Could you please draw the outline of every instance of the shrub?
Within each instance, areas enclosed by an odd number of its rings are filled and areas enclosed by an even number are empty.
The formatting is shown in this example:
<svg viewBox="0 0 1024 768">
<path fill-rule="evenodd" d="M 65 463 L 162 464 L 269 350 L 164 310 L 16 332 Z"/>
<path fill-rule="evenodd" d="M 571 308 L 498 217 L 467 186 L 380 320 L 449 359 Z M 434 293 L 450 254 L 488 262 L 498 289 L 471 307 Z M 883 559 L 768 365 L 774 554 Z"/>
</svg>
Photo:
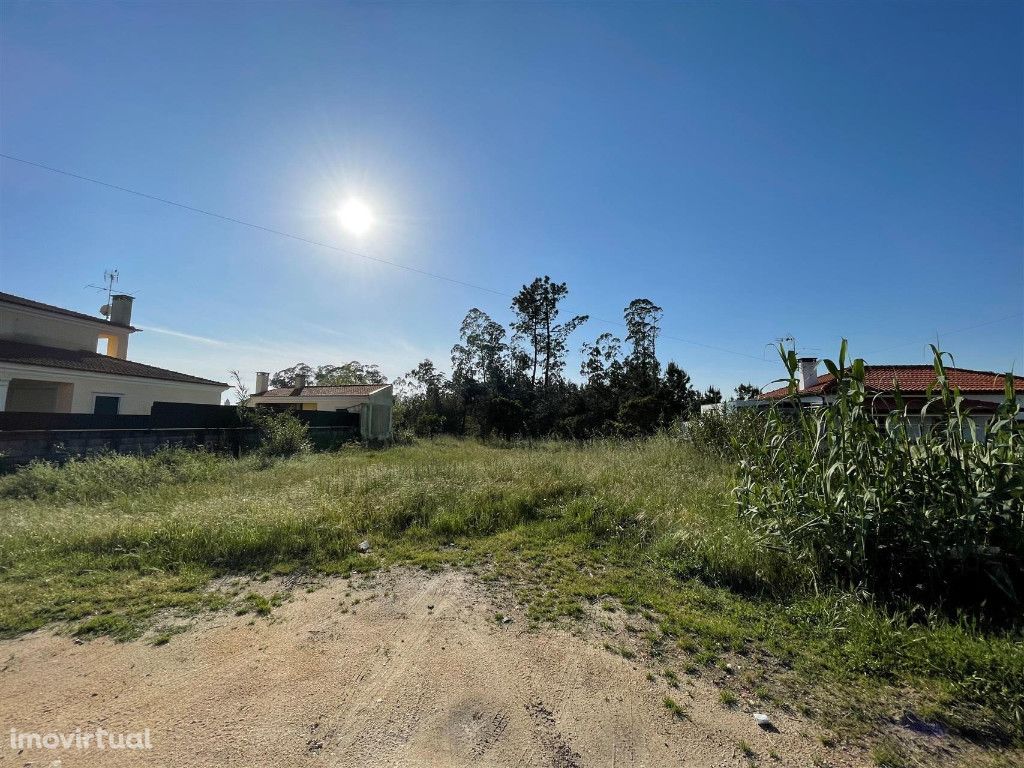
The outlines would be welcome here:
<svg viewBox="0 0 1024 768">
<path fill-rule="evenodd" d="M 288 411 L 274 412 L 258 408 L 242 408 L 240 411 L 243 424 L 255 427 L 257 432 L 257 454 L 266 458 L 285 457 L 308 452 L 312 449 L 308 426 Z"/>
<path fill-rule="evenodd" d="M 693 444 L 703 451 L 722 458 L 738 460 L 747 446 L 758 441 L 764 433 L 765 421 L 764 415 L 752 409 L 745 409 L 726 412 L 713 411 L 699 414 L 689 421 L 686 426 L 688 437 Z"/>
<path fill-rule="evenodd" d="M 750 522 L 765 547 L 781 550 L 805 565 L 820 580 L 927 604 L 983 610 L 989 615 L 1019 616 L 1024 576 L 1024 426 L 1018 419 L 1012 377 L 1007 377 L 1004 402 L 985 430 L 976 432 L 958 390 L 947 382 L 943 354 L 933 347 L 936 382 L 920 415 L 938 419 L 919 436 L 898 388 L 893 394 L 895 409 L 880 418 L 864 382 L 865 364 L 860 358 L 847 365 L 845 340 L 837 363 L 824 361 L 837 382 L 834 402 L 814 408 L 771 408 L 763 417 L 763 430 L 729 434 L 740 458 L 741 481 L 735 493 L 741 516 Z M 795 393 L 796 356 L 780 350 Z"/>
</svg>

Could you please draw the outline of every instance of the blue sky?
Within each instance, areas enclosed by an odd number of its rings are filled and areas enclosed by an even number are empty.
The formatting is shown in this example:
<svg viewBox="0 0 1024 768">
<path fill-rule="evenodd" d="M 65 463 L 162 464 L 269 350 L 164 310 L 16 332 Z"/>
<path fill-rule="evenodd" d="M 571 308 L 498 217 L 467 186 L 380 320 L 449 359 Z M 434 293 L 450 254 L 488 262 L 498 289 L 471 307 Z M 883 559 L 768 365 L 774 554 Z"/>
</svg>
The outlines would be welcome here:
<svg viewBox="0 0 1024 768">
<path fill-rule="evenodd" d="M 571 310 L 616 320 L 631 298 L 647 296 L 665 308 L 660 358 L 677 360 L 700 385 L 766 384 L 782 373 L 765 344 L 792 333 L 803 351 L 832 357 L 842 336 L 870 362 L 919 362 L 937 333 L 963 367 L 1024 370 L 1024 89 L 1021 3 L 712 3 L 640 4 L 448 3 L 4 3 L 0 7 L 0 151 L 510 294 L 538 274 L 569 282 Z M 124 289 L 137 295 L 131 358 L 224 380 L 227 369 L 276 369 L 298 362 L 376 361 L 393 378 L 426 356 L 445 363 L 464 312 L 474 305 L 507 322 L 509 299 L 146 200 L 0 159 L 0 284 L 3 290 L 91 313 L 102 297 L 83 287 L 116 265 Z M 380 221 L 359 241 L 340 229 L 333 211 L 350 194 L 368 201 Z M 577 333 L 574 346 L 616 327 L 593 321 Z"/>
</svg>

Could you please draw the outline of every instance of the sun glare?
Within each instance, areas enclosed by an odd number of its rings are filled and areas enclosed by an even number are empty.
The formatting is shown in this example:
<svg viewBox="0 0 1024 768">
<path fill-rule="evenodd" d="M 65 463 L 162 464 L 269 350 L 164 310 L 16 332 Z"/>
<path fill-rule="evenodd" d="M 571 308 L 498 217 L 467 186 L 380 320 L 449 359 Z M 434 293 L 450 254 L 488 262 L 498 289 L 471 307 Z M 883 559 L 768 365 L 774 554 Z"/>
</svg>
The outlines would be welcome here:
<svg viewBox="0 0 1024 768">
<path fill-rule="evenodd" d="M 361 236 L 367 233 L 372 227 L 374 223 L 373 211 L 364 203 L 357 199 L 353 198 L 344 202 L 338 210 L 338 218 L 343 228 L 355 236 Z"/>
</svg>

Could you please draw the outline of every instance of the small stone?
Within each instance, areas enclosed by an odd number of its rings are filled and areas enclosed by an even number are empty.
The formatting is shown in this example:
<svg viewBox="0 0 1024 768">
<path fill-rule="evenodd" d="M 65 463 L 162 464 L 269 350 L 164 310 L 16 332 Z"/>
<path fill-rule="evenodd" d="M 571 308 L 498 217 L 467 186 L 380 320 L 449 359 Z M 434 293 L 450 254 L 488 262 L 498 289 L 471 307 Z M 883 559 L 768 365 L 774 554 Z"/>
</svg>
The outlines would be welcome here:
<svg viewBox="0 0 1024 768">
<path fill-rule="evenodd" d="M 434 608 L 434 604 L 428 604 L 427 606 L 428 610 L 433 610 Z"/>
<path fill-rule="evenodd" d="M 770 719 L 766 714 L 755 712 L 753 714 L 753 718 L 759 727 L 766 730 L 772 730 L 774 727 Z"/>
<path fill-rule="evenodd" d="M 504 616 L 502 619 L 502 623 L 504 624 L 508 624 L 513 622 L 512 618 L 508 616 Z"/>
<path fill-rule="evenodd" d="M 368 540 L 364 540 L 359 543 L 357 548 L 359 552 L 364 553 L 368 553 L 371 548 L 370 542 Z"/>
</svg>

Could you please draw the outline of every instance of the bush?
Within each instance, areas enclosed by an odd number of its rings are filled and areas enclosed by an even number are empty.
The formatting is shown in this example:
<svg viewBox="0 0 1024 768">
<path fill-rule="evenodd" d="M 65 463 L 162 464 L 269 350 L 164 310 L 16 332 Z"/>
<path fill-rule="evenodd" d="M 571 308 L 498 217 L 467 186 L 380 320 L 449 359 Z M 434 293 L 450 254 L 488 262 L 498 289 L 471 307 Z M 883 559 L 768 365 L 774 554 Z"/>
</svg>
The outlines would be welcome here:
<svg viewBox="0 0 1024 768">
<path fill-rule="evenodd" d="M 687 436 L 696 447 L 705 452 L 724 459 L 738 460 L 747 446 L 758 441 L 764 433 L 765 425 L 765 418 L 763 414 L 752 409 L 745 409 L 726 412 L 712 411 L 697 415 L 686 424 Z"/>
<path fill-rule="evenodd" d="M 257 428 L 257 446 L 256 453 L 260 456 L 268 458 L 285 457 L 308 452 L 312 449 L 308 426 L 288 411 L 274 412 L 256 408 L 243 408 L 241 410 L 242 423 Z"/>
</svg>

